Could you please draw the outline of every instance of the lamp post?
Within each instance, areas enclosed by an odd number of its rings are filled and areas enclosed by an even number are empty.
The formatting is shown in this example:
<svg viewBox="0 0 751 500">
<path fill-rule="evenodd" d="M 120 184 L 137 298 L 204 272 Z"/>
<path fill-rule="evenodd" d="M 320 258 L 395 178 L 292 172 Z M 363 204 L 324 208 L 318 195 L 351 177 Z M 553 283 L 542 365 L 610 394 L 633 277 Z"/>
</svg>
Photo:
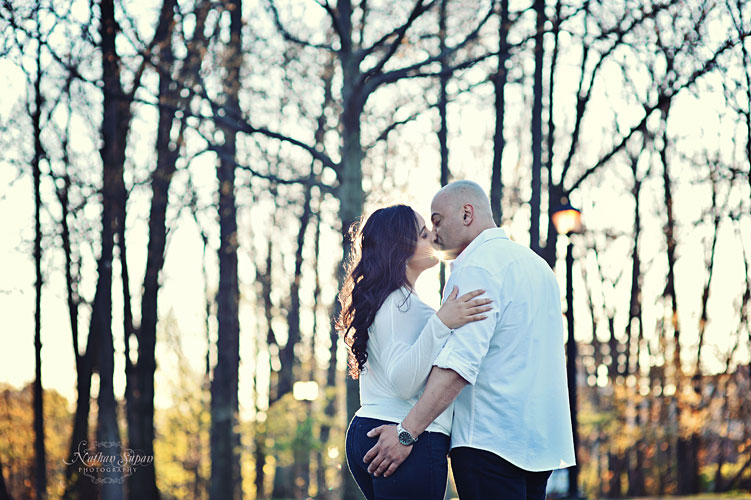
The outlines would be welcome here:
<svg viewBox="0 0 751 500">
<path fill-rule="evenodd" d="M 566 294 L 567 342 L 566 346 L 567 360 L 567 378 L 573 437 L 575 454 L 579 445 L 577 411 L 577 377 L 576 371 L 577 347 L 574 336 L 573 289 L 573 247 L 571 235 L 582 231 L 581 218 L 581 212 L 567 202 L 552 213 L 551 218 L 558 234 L 567 236 L 566 269 Z M 568 468 L 569 498 L 580 498 L 578 487 L 578 478 L 579 468 L 578 464 Z"/>
</svg>

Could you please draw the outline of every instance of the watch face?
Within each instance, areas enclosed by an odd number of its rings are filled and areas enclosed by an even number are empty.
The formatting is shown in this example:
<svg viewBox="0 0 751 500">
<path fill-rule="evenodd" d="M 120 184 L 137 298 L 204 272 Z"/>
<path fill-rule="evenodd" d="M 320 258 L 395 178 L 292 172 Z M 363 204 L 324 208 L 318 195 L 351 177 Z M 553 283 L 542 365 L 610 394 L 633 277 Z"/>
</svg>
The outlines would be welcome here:
<svg viewBox="0 0 751 500">
<path fill-rule="evenodd" d="M 413 443 L 412 438 L 408 431 L 401 431 L 398 436 L 400 443 L 404 445 L 409 445 Z"/>
</svg>

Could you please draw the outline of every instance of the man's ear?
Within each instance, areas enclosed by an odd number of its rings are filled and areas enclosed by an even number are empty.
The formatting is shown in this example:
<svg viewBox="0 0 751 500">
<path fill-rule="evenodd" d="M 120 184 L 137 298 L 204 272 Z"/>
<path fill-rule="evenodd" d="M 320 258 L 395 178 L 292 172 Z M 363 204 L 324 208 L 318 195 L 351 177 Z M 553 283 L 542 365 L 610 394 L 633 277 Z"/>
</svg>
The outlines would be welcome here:
<svg viewBox="0 0 751 500">
<path fill-rule="evenodd" d="M 474 207 L 470 204 L 465 204 L 463 207 L 462 221 L 463 225 L 468 226 L 471 224 L 474 218 Z"/>
</svg>

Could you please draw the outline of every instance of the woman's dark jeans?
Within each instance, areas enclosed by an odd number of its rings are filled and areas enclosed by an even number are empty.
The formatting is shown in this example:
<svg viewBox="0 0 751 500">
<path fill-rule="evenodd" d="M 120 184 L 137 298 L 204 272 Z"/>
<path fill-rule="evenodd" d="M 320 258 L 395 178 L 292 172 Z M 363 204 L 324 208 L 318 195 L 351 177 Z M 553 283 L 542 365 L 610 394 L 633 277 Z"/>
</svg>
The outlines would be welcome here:
<svg viewBox="0 0 751 500">
<path fill-rule="evenodd" d="M 436 432 L 424 432 L 413 446 L 413 450 L 408 457 L 390 477 L 375 477 L 367 472 L 368 465 L 363 462 L 364 455 L 378 442 L 378 438 L 370 438 L 366 435 L 371 429 L 384 425 L 394 425 L 393 422 L 355 416 L 350 424 L 346 438 L 346 455 L 350 470 L 362 492 L 368 500 L 443 500 L 446 491 L 448 468 L 447 457 L 449 449 L 449 437 L 444 434 Z"/>
</svg>

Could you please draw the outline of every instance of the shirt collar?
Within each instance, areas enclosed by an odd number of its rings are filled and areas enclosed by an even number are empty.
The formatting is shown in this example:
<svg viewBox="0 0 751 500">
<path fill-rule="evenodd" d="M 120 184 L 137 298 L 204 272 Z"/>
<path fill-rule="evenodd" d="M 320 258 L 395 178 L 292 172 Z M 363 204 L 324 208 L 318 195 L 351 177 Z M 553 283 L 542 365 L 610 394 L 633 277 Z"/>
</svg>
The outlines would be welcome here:
<svg viewBox="0 0 751 500">
<path fill-rule="evenodd" d="M 457 257 L 457 258 L 450 263 L 450 268 L 452 273 L 457 266 L 461 266 L 464 261 L 478 248 L 485 242 L 495 239 L 508 239 L 508 237 L 503 229 L 495 227 L 497 228 L 490 228 L 483 231 L 473 239 Z"/>
</svg>

